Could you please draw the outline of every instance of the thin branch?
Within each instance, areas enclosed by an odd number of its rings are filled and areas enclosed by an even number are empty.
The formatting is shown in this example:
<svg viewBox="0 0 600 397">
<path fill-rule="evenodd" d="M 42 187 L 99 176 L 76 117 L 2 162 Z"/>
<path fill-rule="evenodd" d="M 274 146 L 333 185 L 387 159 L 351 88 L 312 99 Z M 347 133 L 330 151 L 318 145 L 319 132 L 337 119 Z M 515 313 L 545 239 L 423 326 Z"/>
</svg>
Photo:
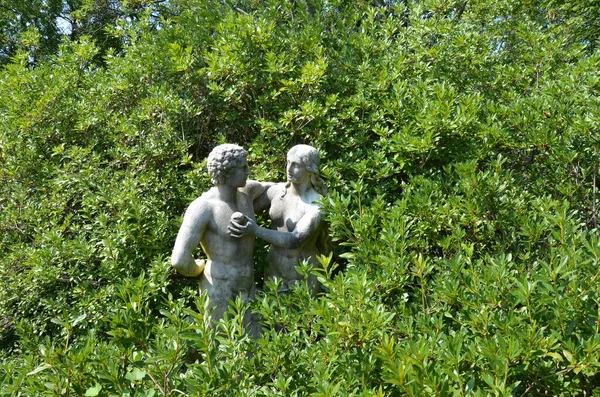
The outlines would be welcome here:
<svg viewBox="0 0 600 397">
<path fill-rule="evenodd" d="M 526 396 L 533 386 L 540 382 L 544 380 L 561 374 L 567 372 L 571 371 L 571 368 L 567 368 L 567 369 L 562 370 L 550 375 L 548 375 L 538 379 L 532 383 L 530 385 L 525 391 L 522 395 L 522 396 Z"/>
<path fill-rule="evenodd" d="M 598 224 L 597 223 L 597 216 L 596 195 L 596 175 L 598 172 L 598 167 L 596 166 L 594 170 L 593 181 L 593 188 L 592 209 L 592 224 L 595 229 L 597 229 Z"/>
<path fill-rule="evenodd" d="M 467 1 L 463 1 L 461 4 L 457 14 L 455 18 L 455 20 L 460 20 L 465 10 L 468 3 Z"/>
<path fill-rule="evenodd" d="M 235 5 L 234 9 L 239 12 L 245 15 L 249 15 L 248 12 L 247 12 L 240 8 L 236 6 Z"/>
<path fill-rule="evenodd" d="M 155 385 L 159 390 L 160 393 L 164 396 L 166 396 L 167 395 L 161 386 L 154 378 L 149 372 L 146 372 L 146 373 L 150 378 Z"/>
</svg>

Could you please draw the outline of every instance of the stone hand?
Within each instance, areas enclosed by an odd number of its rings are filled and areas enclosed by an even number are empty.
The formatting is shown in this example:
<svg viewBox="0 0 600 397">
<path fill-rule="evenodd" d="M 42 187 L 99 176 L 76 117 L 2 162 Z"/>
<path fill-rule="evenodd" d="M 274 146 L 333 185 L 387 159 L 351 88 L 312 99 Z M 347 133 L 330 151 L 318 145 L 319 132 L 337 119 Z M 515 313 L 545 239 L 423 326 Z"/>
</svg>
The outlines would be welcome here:
<svg viewBox="0 0 600 397">
<path fill-rule="evenodd" d="M 254 234 L 255 229 L 257 225 L 256 222 L 247 216 L 237 213 L 235 213 L 230 220 L 228 227 L 229 232 L 232 237 L 239 238 L 249 234 Z"/>
<path fill-rule="evenodd" d="M 195 277 L 200 276 L 203 272 L 206 265 L 206 261 L 203 259 L 195 259 L 195 263 L 196 267 L 194 268 L 193 273 L 193 274 L 188 275 L 191 277 Z"/>
</svg>

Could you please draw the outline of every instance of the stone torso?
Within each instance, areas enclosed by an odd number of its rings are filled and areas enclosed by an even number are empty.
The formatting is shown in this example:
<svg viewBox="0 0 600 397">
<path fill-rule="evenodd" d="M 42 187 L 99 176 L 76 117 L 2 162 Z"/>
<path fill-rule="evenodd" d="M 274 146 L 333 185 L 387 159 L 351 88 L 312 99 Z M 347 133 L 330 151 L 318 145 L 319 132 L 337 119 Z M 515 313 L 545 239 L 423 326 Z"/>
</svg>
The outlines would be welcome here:
<svg viewBox="0 0 600 397">
<path fill-rule="evenodd" d="M 315 203 L 319 198 L 318 193 L 312 191 L 303 198 L 288 191 L 284 196 L 285 184 L 279 184 L 272 188 L 271 201 L 271 206 L 269 210 L 269 215 L 272 222 L 272 228 L 279 231 L 290 232 L 294 230 L 298 222 L 305 216 L 310 216 L 320 209 Z M 318 252 L 316 248 L 316 243 L 319 233 L 315 233 L 299 247 L 295 249 L 290 249 L 271 245 L 268 258 L 269 258 L 270 267 L 267 276 L 282 278 L 284 282 L 299 279 L 300 277 L 295 268 L 301 260 L 308 259 L 316 265 L 316 256 Z"/>
<path fill-rule="evenodd" d="M 202 246 L 208 258 L 207 264 L 203 276 L 212 284 L 219 281 L 235 284 L 241 289 L 250 289 L 254 283 L 253 268 L 253 252 L 255 244 L 255 237 L 250 235 L 239 238 L 231 237 L 227 228 L 231 215 L 235 212 L 240 212 L 254 220 L 252 200 L 245 193 L 238 191 L 235 202 L 224 202 L 216 197 L 213 189 L 200 198 L 206 200 L 211 210 L 211 218 L 201 241 Z"/>
</svg>

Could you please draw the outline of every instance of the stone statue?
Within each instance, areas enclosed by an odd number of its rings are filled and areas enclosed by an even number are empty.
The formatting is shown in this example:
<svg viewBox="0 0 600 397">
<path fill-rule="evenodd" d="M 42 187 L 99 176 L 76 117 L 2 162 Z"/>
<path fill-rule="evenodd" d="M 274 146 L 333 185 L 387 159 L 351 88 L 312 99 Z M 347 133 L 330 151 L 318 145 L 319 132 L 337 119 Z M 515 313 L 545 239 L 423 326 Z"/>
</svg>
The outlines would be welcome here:
<svg viewBox="0 0 600 397">
<path fill-rule="evenodd" d="M 319 155 L 314 147 L 306 145 L 298 145 L 291 148 L 287 155 L 287 183 L 279 183 L 271 186 L 260 200 L 267 200 L 270 204 L 269 213 L 272 223 L 272 230 L 258 225 L 253 217 L 246 216 L 244 224 L 231 219 L 229 229 L 232 236 L 242 239 L 250 235 L 255 235 L 271 244 L 268 258 L 270 266 L 266 276 L 270 278 L 276 277 L 282 281 L 282 291 L 288 290 L 290 285 L 303 278 L 294 268 L 303 260 L 307 260 L 316 267 L 320 265 L 315 256 L 329 253 L 327 230 L 323 221 L 323 213 L 317 201 L 328 192 L 323 181 L 319 176 Z M 308 280 L 313 294 L 319 292 L 320 286 L 315 276 L 310 275 Z"/>
<path fill-rule="evenodd" d="M 234 239 L 228 232 L 228 225 L 231 219 L 248 219 L 254 222 L 254 201 L 263 195 L 272 184 L 247 180 L 249 173 L 246 150 L 236 145 L 224 144 L 214 148 L 208 156 L 208 170 L 214 186 L 191 203 L 186 211 L 174 245 L 171 261 L 173 267 L 184 276 L 200 277 L 200 291 L 206 290 L 213 309 L 212 318 L 219 321 L 228 308 L 228 298 L 233 300 L 240 295 L 244 301 L 250 301 L 255 297 L 256 289 L 254 278 L 253 255 L 256 237 L 249 235 Z M 199 243 L 207 257 L 206 261 L 193 258 L 192 253 Z M 253 324 L 250 333 L 257 335 L 258 324 Z M 249 313 L 245 321 L 250 324 Z"/>
</svg>

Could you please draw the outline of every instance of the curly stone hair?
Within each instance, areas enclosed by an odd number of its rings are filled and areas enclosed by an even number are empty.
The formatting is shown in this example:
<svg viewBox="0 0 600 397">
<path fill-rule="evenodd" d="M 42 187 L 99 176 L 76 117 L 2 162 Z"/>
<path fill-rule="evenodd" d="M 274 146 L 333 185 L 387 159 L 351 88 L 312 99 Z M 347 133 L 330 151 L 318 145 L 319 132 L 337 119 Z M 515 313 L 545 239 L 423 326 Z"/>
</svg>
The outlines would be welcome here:
<svg viewBox="0 0 600 397">
<path fill-rule="evenodd" d="M 224 185 L 232 170 L 241 165 L 247 158 L 247 152 L 240 146 L 232 144 L 223 144 L 215 147 L 210 153 L 207 160 L 207 167 L 213 184 L 218 185 Z"/>
</svg>

